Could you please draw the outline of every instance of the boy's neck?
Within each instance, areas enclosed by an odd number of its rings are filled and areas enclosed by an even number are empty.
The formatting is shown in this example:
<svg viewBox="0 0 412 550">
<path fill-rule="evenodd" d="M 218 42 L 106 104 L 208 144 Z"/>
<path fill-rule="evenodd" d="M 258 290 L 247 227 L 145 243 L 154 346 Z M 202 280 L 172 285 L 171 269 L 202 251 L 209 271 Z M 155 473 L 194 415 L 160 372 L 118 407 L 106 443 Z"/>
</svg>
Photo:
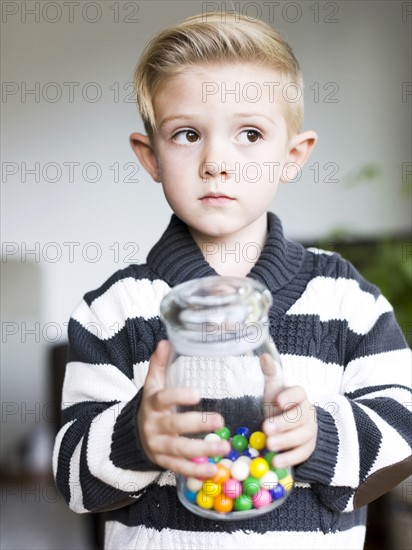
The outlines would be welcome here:
<svg viewBox="0 0 412 550">
<path fill-rule="evenodd" d="M 251 270 L 256 263 L 260 255 L 267 238 L 267 218 L 265 216 L 233 235 L 215 237 L 211 236 L 205 239 L 191 231 L 192 237 L 201 250 L 206 260 L 210 265 L 219 275 L 224 276 L 245 277 Z"/>
</svg>

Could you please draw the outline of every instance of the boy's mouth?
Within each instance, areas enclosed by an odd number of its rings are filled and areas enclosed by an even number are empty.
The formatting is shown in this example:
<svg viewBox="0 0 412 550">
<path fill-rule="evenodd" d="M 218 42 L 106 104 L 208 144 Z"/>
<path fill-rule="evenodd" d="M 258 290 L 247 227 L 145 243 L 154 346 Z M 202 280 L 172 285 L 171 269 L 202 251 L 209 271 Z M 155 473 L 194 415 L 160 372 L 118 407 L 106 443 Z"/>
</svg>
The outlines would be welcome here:
<svg viewBox="0 0 412 550">
<path fill-rule="evenodd" d="M 235 200 L 234 198 L 224 194 L 220 193 L 217 193 L 211 192 L 209 193 L 208 193 L 202 197 L 200 199 L 203 204 L 210 205 L 214 206 L 223 205 Z"/>
</svg>

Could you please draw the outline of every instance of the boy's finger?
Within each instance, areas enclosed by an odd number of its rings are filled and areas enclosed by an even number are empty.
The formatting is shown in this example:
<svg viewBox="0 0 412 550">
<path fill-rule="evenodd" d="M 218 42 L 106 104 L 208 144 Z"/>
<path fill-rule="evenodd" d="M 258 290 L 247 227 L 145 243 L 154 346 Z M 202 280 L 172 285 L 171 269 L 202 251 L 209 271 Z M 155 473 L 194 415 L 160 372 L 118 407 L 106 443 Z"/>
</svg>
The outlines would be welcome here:
<svg viewBox="0 0 412 550">
<path fill-rule="evenodd" d="M 277 398 L 277 402 L 282 412 L 287 410 L 302 403 L 306 400 L 307 396 L 305 390 L 300 386 L 294 386 L 283 389 L 278 395 Z"/>
<path fill-rule="evenodd" d="M 182 405 L 196 405 L 200 400 L 200 395 L 198 391 L 192 388 L 168 388 L 166 389 L 159 389 L 156 393 L 151 396 L 152 406 L 155 410 L 161 410 L 168 409 L 173 406 Z"/>
<path fill-rule="evenodd" d="M 224 440 L 216 441 L 209 441 L 201 439 L 190 439 L 186 437 L 181 437 L 175 436 L 171 437 L 163 436 L 158 438 L 154 443 L 154 447 L 152 450 L 156 453 L 161 454 L 165 453 L 171 456 L 175 456 L 188 459 L 195 457 L 207 457 L 224 456 L 230 452 L 230 443 Z"/>
<path fill-rule="evenodd" d="M 268 418 L 263 422 L 262 429 L 267 436 L 274 435 L 288 431 L 295 430 L 301 426 L 308 426 L 308 416 L 304 414 L 303 408 L 298 404 L 294 403 L 296 405 L 289 408 L 285 408 L 283 412 L 276 416 Z"/>
<path fill-rule="evenodd" d="M 304 445 L 296 448 L 289 451 L 280 453 L 273 458 L 273 463 L 276 468 L 280 468 L 294 466 L 300 464 L 309 458 L 313 452 L 313 447 L 311 443 L 308 443 Z"/>
<path fill-rule="evenodd" d="M 212 432 L 223 427 L 224 423 L 223 417 L 219 413 L 199 412 L 191 411 L 193 412 L 175 413 L 163 416 L 160 427 L 160 432 L 166 434 L 191 434 Z"/>
<path fill-rule="evenodd" d="M 197 464 L 194 462 L 178 457 L 165 454 L 157 456 L 157 463 L 161 466 L 178 474 L 188 477 L 193 477 L 201 479 L 207 479 L 212 477 L 216 474 L 217 470 L 216 464 L 211 463 Z"/>
<path fill-rule="evenodd" d="M 260 356 L 260 366 L 265 379 L 264 394 L 264 403 L 268 403 L 275 404 L 277 400 L 277 396 L 281 390 L 282 386 L 282 380 L 281 367 L 273 358 L 269 353 L 265 353 Z"/>
<path fill-rule="evenodd" d="M 165 387 L 165 369 L 167 365 L 170 348 L 170 344 L 165 340 L 161 340 L 150 358 L 148 370 L 144 386 L 147 394 L 151 394 Z"/>
<path fill-rule="evenodd" d="M 266 446 L 269 451 L 275 451 L 292 449 L 303 445 L 312 440 L 314 432 L 310 430 L 308 430 L 306 426 L 302 426 L 290 431 L 285 431 L 276 435 L 267 437 Z"/>
</svg>

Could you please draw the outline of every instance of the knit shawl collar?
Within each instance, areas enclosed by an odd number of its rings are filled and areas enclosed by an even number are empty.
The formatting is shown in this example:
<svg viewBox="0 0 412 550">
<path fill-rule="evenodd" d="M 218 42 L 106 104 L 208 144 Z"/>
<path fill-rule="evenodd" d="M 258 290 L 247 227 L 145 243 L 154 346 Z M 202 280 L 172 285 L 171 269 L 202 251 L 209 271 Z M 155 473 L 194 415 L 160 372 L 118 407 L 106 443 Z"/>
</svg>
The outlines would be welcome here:
<svg viewBox="0 0 412 550">
<path fill-rule="evenodd" d="M 190 234 L 186 224 L 173 214 L 166 230 L 160 239 L 149 252 L 147 262 L 151 269 L 162 279 L 171 286 L 193 279 L 211 276 L 218 276 L 218 274 L 205 259 L 201 251 Z M 268 237 L 255 264 L 247 276 L 261 282 L 273 293 L 285 286 L 297 273 L 302 265 L 304 249 L 300 244 L 284 239 L 282 225 L 278 217 L 273 212 L 268 212 L 267 216 L 268 228 Z"/>
</svg>

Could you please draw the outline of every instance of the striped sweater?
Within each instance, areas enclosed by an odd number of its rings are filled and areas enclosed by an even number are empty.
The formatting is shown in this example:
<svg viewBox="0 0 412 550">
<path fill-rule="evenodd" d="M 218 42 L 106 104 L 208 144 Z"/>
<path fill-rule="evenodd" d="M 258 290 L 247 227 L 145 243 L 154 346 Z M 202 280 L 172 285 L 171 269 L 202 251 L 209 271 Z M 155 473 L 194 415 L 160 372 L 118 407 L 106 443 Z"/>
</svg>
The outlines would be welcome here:
<svg viewBox="0 0 412 550">
<path fill-rule="evenodd" d="M 217 274 L 207 262 L 189 234 L 186 225 L 173 215 L 168 228 L 150 252 L 145 265 L 133 265 L 117 272 L 97 290 L 87 293 L 69 321 L 70 354 L 64 381 L 62 411 L 63 425 L 56 438 L 53 461 L 56 483 L 71 509 L 79 513 L 106 511 L 105 549 L 163 548 L 168 549 L 274 548 L 283 549 L 361 549 L 364 543 L 367 504 L 406 478 L 411 472 L 411 355 L 388 301 L 346 261 L 336 254 L 305 248 L 284 238 L 280 221 L 274 214 L 268 213 L 268 240 L 248 276 L 260 281 L 271 291 L 274 304 L 270 311 L 270 332 L 282 357 L 285 385 L 302 385 L 317 411 L 318 433 L 315 451 L 307 461 L 295 467 L 295 489 L 281 507 L 254 519 L 224 522 L 203 519 L 186 510 L 177 499 L 174 474 L 151 463 L 141 449 L 136 419 L 150 356 L 159 340 L 166 338 L 165 328 L 159 318 L 159 303 L 172 286 L 188 280 Z"/>
</svg>

